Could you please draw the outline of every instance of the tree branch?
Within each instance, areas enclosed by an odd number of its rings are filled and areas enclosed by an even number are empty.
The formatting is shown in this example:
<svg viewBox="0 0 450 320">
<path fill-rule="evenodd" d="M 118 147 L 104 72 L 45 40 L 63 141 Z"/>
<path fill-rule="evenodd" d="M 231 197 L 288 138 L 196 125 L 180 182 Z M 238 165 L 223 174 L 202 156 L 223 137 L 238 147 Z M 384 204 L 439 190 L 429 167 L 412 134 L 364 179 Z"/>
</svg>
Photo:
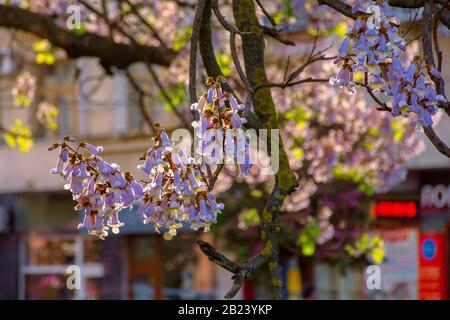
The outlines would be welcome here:
<svg viewBox="0 0 450 320">
<path fill-rule="evenodd" d="M 175 114 L 181 121 L 185 127 L 185 128 L 189 128 L 190 126 L 186 118 L 177 108 L 169 94 L 167 92 L 160 80 L 157 74 L 153 69 L 151 65 L 148 64 L 147 66 L 150 74 L 153 79 L 153 80 L 159 89 L 161 94 L 163 98 L 170 106 Z"/>
<path fill-rule="evenodd" d="M 274 187 L 262 214 L 261 237 L 263 244 L 262 256 L 267 257 L 267 265 L 271 275 L 273 296 L 276 300 L 281 298 L 281 288 L 282 284 L 278 264 L 279 244 L 278 246 L 279 226 L 279 216 L 282 204 L 286 196 L 296 188 L 297 182 L 296 178 L 290 168 L 287 156 L 280 137 L 279 146 L 279 169 L 276 174 Z M 265 70 L 263 29 L 259 24 L 256 14 L 256 9 L 253 0 L 233 0 L 233 12 L 237 28 L 244 32 L 253 32 L 249 34 L 242 35 L 242 41 L 244 61 L 246 74 L 252 86 L 255 87 L 268 82 Z M 272 138 L 271 129 L 279 129 L 278 118 L 276 109 L 269 88 L 262 88 L 253 94 L 253 105 L 263 128 L 269 131 L 269 137 Z"/>
<path fill-rule="evenodd" d="M 212 0 L 212 8 L 217 18 L 224 28 L 230 32 L 230 47 L 232 59 L 239 76 L 241 80 L 244 84 L 248 92 L 253 92 L 253 89 L 251 85 L 242 68 L 238 55 L 236 47 L 236 34 L 242 35 L 246 34 L 238 30 L 235 26 L 228 23 L 220 12 L 218 5 L 218 0 Z"/>
<path fill-rule="evenodd" d="M 255 1 L 266 17 L 272 25 L 273 26 L 275 27 L 277 25 L 274 19 L 268 12 L 265 8 L 260 1 L 261 0 L 255 0 Z"/>
<path fill-rule="evenodd" d="M 204 0 L 205 4 L 200 30 L 199 39 L 200 54 L 205 68 L 208 75 L 215 78 L 219 76 L 223 76 L 223 74 L 215 56 L 214 48 L 212 40 L 211 20 L 212 0 Z M 250 111 L 249 99 L 247 98 L 245 116 L 248 121 L 246 125 L 252 128 L 258 129 L 261 125 L 256 115 Z M 228 83 L 223 83 L 222 88 L 226 91 L 231 93 L 236 96 Z"/>
<path fill-rule="evenodd" d="M 145 95 L 147 94 L 140 86 L 129 71 L 127 70 L 126 69 L 125 73 L 130 83 L 137 92 L 139 97 L 138 100 L 138 104 L 141 112 L 144 118 L 144 119 L 152 131 L 154 134 L 155 132 L 155 125 L 151 118 L 151 117 L 148 111 L 145 107 Z"/>
<path fill-rule="evenodd" d="M 234 297 L 238 292 L 242 286 L 244 281 L 252 272 L 254 270 L 267 263 L 267 257 L 261 255 L 257 255 L 242 264 L 237 263 L 232 261 L 219 252 L 210 244 L 200 239 L 197 242 L 202 252 L 207 256 L 209 260 L 227 270 L 233 274 L 233 284 L 229 291 L 226 293 L 225 298 L 230 299 Z"/>
<path fill-rule="evenodd" d="M 296 81 L 288 81 L 277 83 L 267 82 L 269 83 L 263 83 L 255 87 L 254 91 L 257 91 L 263 88 L 275 88 L 275 87 L 283 89 L 290 87 L 291 87 L 302 84 L 311 83 L 329 83 L 329 79 L 317 79 L 309 77 Z"/>
<path fill-rule="evenodd" d="M 444 155 L 450 158 L 450 149 L 439 137 L 435 132 L 431 126 L 427 127 L 424 127 L 423 130 L 426 135 L 428 138 L 436 148 L 436 149 Z"/>
<path fill-rule="evenodd" d="M 294 46 L 296 45 L 295 42 L 282 36 L 281 33 L 281 31 L 274 28 L 266 27 L 268 26 L 263 26 L 263 33 L 267 35 L 286 45 Z"/>
<path fill-rule="evenodd" d="M 325 83 L 329 82 L 329 79 L 316 79 L 310 77 L 296 81 L 294 81 L 307 67 L 314 63 L 318 61 L 322 61 L 333 60 L 337 58 L 336 56 L 332 56 L 328 57 L 323 54 L 329 49 L 329 47 L 316 52 L 317 40 L 317 36 L 314 40 L 314 43 L 310 52 L 305 62 L 303 63 L 287 77 L 288 64 L 286 67 L 283 82 L 279 83 L 273 83 L 271 82 L 259 84 L 254 90 L 256 91 L 262 88 L 268 88 L 277 87 L 283 89 L 297 85 L 301 84 L 310 83 Z"/>
<path fill-rule="evenodd" d="M 205 8 L 205 0 L 199 0 L 196 6 L 195 16 L 193 23 L 193 29 L 191 38 L 190 49 L 189 72 L 189 87 L 190 103 L 192 104 L 197 101 L 196 85 L 197 53 L 199 42 L 199 35 L 201 27 L 202 19 Z M 197 114 L 193 113 L 194 120 Z"/>
<path fill-rule="evenodd" d="M 352 13 L 352 7 L 349 5 L 339 0 L 318 0 L 319 5 L 325 5 L 330 7 L 350 18 L 355 19 L 359 16 L 365 14 L 361 12 Z"/>
<path fill-rule="evenodd" d="M 0 5 L 0 26 L 32 33 L 42 38 L 48 39 L 53 45 L 66 51 L 69 58 L 90 57 L 94 57 L 99 58 L 102 65 L 110 67 L 116 67 L 120 69 L 125 69 L 133 63 L 147 61 L 150 63 L 168 67 L 175 55 L 173 51 L 160 47 L 130 44 L 121 43 L 117 43 L 106 37 L 87 32 L 80 36 L 74 34 L 66 30 L 55 24 L 51 17 L 35 13 L 27 10 L 12 6 L 4 5 Z"/>
<path fill-rule="evenodd" d="M 153 35 L 159 42 L 164 48 L 168 49 L 168 47 L 160 36 L 156 29 L 141 15 L 138 8 L 128 0 L 124 0 L 127 5 L 131 8 L 131 10 L 139 20 L 142 23 L 148 28 Z"/>
</svg>

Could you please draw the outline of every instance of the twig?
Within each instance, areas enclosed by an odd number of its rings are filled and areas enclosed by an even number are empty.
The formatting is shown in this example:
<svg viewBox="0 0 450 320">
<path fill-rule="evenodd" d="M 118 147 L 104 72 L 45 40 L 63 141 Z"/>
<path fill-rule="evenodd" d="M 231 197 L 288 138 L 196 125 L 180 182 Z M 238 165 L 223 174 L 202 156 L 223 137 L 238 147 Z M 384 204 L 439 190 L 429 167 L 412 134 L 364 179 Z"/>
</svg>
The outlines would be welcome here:
<svg viewBox="0 0 450 320">
<path fill-rule="evenodd" d="M 239 30 L 236 26 L 226 21 L 225 17 L 222 15 L 219 9 L 218 4 L 218 0 L 211 0 L 211 6 L 217 18 L 220 23 L 225 29 L 231 33 L 242 35 L 251 35 L 254 33 L 250 32 L 243 32 Z"/>
<path fill-rule="evenodd" d="M 143 24 L 151 31 L 153 35 L 159 42 L 164 48 L 168 48 L 168 47 L 161 37 L 160 38 L 159 34 L 153 26 L 140 14 L 138 8 L 128 0 L 123 0 L 131 9 L 132 11 Z"/>
<path fill-rule="evenodd" d="M 287 74 L 289 67 L 290 60 L 290 56 L 288 56 L 284 72 L 283 81 L 283 83 L 286 83 L 287 79 Z"/>
<path fill-rule="evenodd" d="M 424 127 L 423 130 L 426 135 L 439 152 L 448 157 L 450 157 L 450 149 L 439 137 L 435 132 L 431 126 L 427 127 Z"/>
<path fill-rule="evenodd" d="M 294 81 L 306 68 L 316 62 L 321 61 L 333 60 L 337 58 L 336 56 L 330 56 L 328 57 L 323 54 L 332 47 L 328 45 L 328 47 L 316 52 L 317 44 L 317 37 L 315 37 L 312 47 L 305 62 L 296 69 L 288 76 L 287 75 L 289 64 L 289 57 L 286 65 L 284 74 L 283 78 L 283 82 L 279 83 L 275 83 L 271 82 L 259 85 L 254 88 L 255 92 L 262 88 L 270 88 L 277 87 L 283 89 L 297 85 L 301 84 L 310 83 L 325 83 L 330 81 L 327 79 L 316 79 L 309 77 L 298 81 Z"/>
<path fill-rule="evenodd" d="M 253 89 L 242 68 L 238 55 L 236 47 L 236 34 L 242 35 L 253 34 L 249 32 L 242 32 L 237 29 L 236 26 L 232 25 L 225 20 L 219 9 L 217 0 L 212 0 L 212 8 L 216 16 L 221 24 L 226 30 L 230 32 L 230 48 L 233 62 L 240 78 L 243 83 L 248 91 L 253 92 Z"/>
<path fill-rule="evenodd" d="M 377 110 L 382 111 L 386 111 L 391 112 L 391 108 L 386 105 L 386 103 L 384 103 L 375 95 L 373 91 L 368 84 L 368 76 L 366 72 L 365 74 L 364 83 L 355 83 L 358 85 L 364 86 L 371 97 L 379 106 L 378 108 L 377 106 Z"/>
<path fill-rule="evenodd" d="M 433 7 L 432 5 L 433 15 L 434 15 L 432 28 L 433 34 L 434 49 L 437 57 L 437 64 L 436 69 L 440 72 L 442 72 L 442 62 L 443 56 L 442 52 L 440 48 L 438 35 L 439 17 L 439 13 L 434 5 Z M 435 83 L 437 92 L 441 94 L 445 95 L 445 84 L 443 78 L 438 78 L 440 79 L 436 79 Z"/>
<path fill-rule="evenodd" d="M 133 87 L 138 93 L 139 97 L 139 101 L 138 102 L 140 110 L 145 120 L 149 126 L 153 133 L 155 133 L 156 132 L 154 123 L 153 122 L 150 115 L 146 109 L 145 106 L 145 98 L 146 93 L 140 86 L 129 71 L 127 70 L 126 69 L 125 73 L 130 83 Z"/>
<path fill-rule="evenodd" d="M 212 10 L 211 6 L 212 0 L 206 0 L 201 23 L 199 38 L 199 48 L 202 61 L 208 76 L 215 78 L 223 75 L 222 71 L 217 61 L 212 41 L 211 18 Z M 261 127 L 260 119 L 250 110 L 250 104 L 247 104 L 247 100 L 251 102 L 247 96 L 245 115 L 247 120 L 246 127 L 258 129 Z M 227 82 L 221 84 L 222 88 L 236 97 L 238 101 L 242 101 Z"/>
<path fill-rule="evenodd" d="M 268 267 L 271 277 L 272 293 L 274 299 L 281 299 L 282 280 L 278 263 L 279 253 L 279 243 L 278 241 L 280 229 L 279 224 L 281 207 L 287 195 L 294 191 L 297 185 L 297 179 L 290 168 L 288 160 L 281 137 L 279 140 L 279 170 L 276 175 L 275 179 L 275 183 L 271 194 L 262 213 L 261 234 L 261 239 L 263 247 L 261 251 L 261 257 L 264 257 L 264 265 Z M 265 68 L 264 57 L 264 40 L 262 36 L 262 28 L 259 23 L 256 13 L 256 9 L 252 0 L 241 0 L 239 1 L 233 1 L 233 10 L 236 26 L 242 31 L 251 31 L 259 35 L 257 36 L 242 36 L 242 40 L 243 54 L 246 74 L 254 88 L 268 81 Z M 265 88 L 264 91 L 253 94 L 253 105 L 264 129 L 279 129 L 277 110 L 269 89 Z"/>
<path fill-rule="evenodd" d="M 297 44 L 291 40 L 286 38 L 281 35 L 281 30 L 278 30 L 274 28 L 266 27 L 268 26 L 263 26 L 263 33 L 273 38 L 281 43 L 286 44 L 284 45 L 294 46 Z"/>
<path fill-rule="evenodd" d="M 310 83 L 328 83 L 330 79 L 317 79 L 309 77 L 304 79 L 296 81 L 289 82 L 273 83 L 272 82 L 266 83 L 261 84 L 256 86 L 254 89 L 255 92 L 263 88 L 272 88 L 277 87 L 283 89 L 301 84 Z"/>
<path fill-rule="evenodd" d="M 424 5 L 422 24 L 422 45 L 425 56 L 426 63 L 430 65 L 435 66 L 435 62 L 433 52 L 432 36 L 433 22 L 432 5 L 427 0 Z M 429 75 L 433 78 L 435 76 Z"/>
<path fill-rule="evenodd" d="M 439 68 L 439 65 L 442 65 L 442 53 L 439 46 L 438 42 L 437 33 L 437 23 L 433 19 L 433 4 L 429 1 L 425 1 L 424 6 L 422 24 L 422 47 L 424 52 L 425 58 L 426 63 L 431 66 L 435 68 Z M 429 74 L 430 77 L 435 84 L 437 93 L 445 96 L 445 85 L 443 79 L 436 77 L 430 73 Z M 439 104 L 439 107 L 443 108 L 450 117 L 450 108 L 448 102 L 443 104 Z M 436 52 L 438 59 L 438 67 L 436 67 L 433 51 L 433 35 L 434 36 L 434 43 Z"/>
<path fill-rule="evenodd" d="M 148 67 L 149 72 L 160 91 L 162 96 L 171 107 L 172 110 L 178 118 L 182 121 L 183 125 L 187 128 L 191 128 L 188 122 L 184 116 L 180 112 L 177 108 L 172 99 L 161 82 L 160 81 L 158 76 L 155 72 L 150 64 L 147 64 L 147 69 Z"/>
<path fill-rule="evenodd" d="M 241 80 L 244 84 L 248 92 L 253 92 L 254 90 L 248 79 L 245 74 L 241 65 L 237 52 L 236 45 L 236 41 L 235 37 L 236 33 L 231 32 L 230 35 L 230 48 L 233 61 L 234 64 L 239 76 Z"/>
<path fill-rule="evenodd" d="M 190 103 L 192 104 L 197 101 L 196 86 L 196 74 L 197 62 L 196 64 L 197 56 L 197 52 L 198 46 L 201 20 L 205 6 L 205 0 L 199 0 L 196 6 L 195 16 L 194 18 L 192 32 L 190 49 L 189 70 L 189 87 Z M 194 119 L 196 120 L 198 116 L 195 111 L 192 114 Z"/>
<path fill-rule="evenodd" d="M 217 251 L 211 244 L 200 239 L 198 239 L 197 242 L 201 250 L 208 258 L 211 261 L 223 268 L 232 273 L 233 284 L 232 286 L 225 296 L 226 299 L 230 299 L 235 296 L 242 286 L 245 279 L 251 275 L 253 271 L 257 269 L 266 263 L 267 263 L 268 259 L 266 256 L 258 255 L 255 256 L 250 259 L 242 264 L 239 264 L 229 259 L 222 254 Z"/>
<path fill-rule="evenodd" d="M 255 1 L 260 8 L 263 12 L 264 14 L 273 26 L 276 27 L 277 24 L 276 23 L 273 17 L 272 17 L 261 3 L 260 0 L 255 0 Z"/>
</svg>

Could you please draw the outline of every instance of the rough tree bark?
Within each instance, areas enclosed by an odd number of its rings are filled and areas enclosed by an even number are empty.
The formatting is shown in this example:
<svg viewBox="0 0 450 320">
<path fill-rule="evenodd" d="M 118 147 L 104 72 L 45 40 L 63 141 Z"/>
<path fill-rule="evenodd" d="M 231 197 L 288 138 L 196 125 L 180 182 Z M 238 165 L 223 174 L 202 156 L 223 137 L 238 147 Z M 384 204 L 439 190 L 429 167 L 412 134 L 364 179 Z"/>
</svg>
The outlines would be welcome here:
<svg viewBox="0 0 450 320">
<path fill-rule="evenodd" d="M 279 169 L 276 174 L 274 187 L 270 197 L 262 214 L 261 238 L 263 242 L 262 256 L 268 257 L 267 265 L 271 274 L 271 282 L 274 299 L 280 299 L 282 285 L 278 263 L 279 249 L 278 239 L 280 230 L 279 224 L 281 207 L 287 195 L 293 191 L 297 185 L 297 180 L 290 168 L 287 156 L 284 150 L 281 138 L 280 137 L 279 152 Z M 266 74 L 264 55 L 265 44 L 264 43 L 264 31 L 257 18 L 255 5 L 253 0 L 233 0 L 233 13 L 237 28 L 241 31 L 247 33 L 242 35 L 242 42 L 244 62 L 246 75 L 252 87 L 255 87 L 268 82 Z M 270 130 L 279 128 L 278 116 L 272 96 L 269 88 L 262 88 L 253 94 L 253 106 L 263 128 L 269 131 L 268 135 L 270 138 Z"/>
</svg>

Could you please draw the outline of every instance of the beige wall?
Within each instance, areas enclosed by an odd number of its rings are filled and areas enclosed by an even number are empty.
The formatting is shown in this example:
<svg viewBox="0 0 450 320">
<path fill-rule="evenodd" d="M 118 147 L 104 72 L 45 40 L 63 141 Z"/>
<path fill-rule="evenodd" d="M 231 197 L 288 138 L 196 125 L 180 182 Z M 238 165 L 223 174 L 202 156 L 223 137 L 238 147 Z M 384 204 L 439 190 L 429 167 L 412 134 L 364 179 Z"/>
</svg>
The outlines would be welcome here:
<svg viewBox="0 0 450 320">
<path fill-rule="evenodd" d="M 50 175 L 48 171 L 56 165 L 58 150 L 50 152 L 47 149 L 51 143 L 46 141 L 36 143 L 34 147 L 27 153 L 21 153 L 17 150 L 6 147 L 0 147 L 0 194 L 22 192 L 36 192 L 55 191 L 62 190 L 63 183 L 58 176 Z M 103 145 L 105 150 L 103 157 L 106 161 L 119 163 L 123 169 L 128 170 L 138 175 L 138 171 L 135 167 L 142 161 L 138 160 L 150 145 L 150 139 L 134 139 L 130 141 L 122 140 L 96 140 L 92 142 L 97 145 Z"/>
</svg>

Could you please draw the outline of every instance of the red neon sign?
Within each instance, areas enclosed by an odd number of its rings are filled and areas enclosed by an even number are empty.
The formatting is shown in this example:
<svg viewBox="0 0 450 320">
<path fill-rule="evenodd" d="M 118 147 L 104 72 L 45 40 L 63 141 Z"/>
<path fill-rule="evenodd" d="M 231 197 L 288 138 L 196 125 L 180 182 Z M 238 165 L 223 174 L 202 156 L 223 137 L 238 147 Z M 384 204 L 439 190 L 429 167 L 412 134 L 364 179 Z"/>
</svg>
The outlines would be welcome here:
<svg viewBox="0 0 450 320">
<path fill-rule="evenodd" d="M 416 217 L 417 213 L 417 207 L 415 202 L 400 202 L 382 201 L 375 204 L 374 210 L 376 217 L 386 217 L 407 218 L 411 218 Z"/>
</svg>

